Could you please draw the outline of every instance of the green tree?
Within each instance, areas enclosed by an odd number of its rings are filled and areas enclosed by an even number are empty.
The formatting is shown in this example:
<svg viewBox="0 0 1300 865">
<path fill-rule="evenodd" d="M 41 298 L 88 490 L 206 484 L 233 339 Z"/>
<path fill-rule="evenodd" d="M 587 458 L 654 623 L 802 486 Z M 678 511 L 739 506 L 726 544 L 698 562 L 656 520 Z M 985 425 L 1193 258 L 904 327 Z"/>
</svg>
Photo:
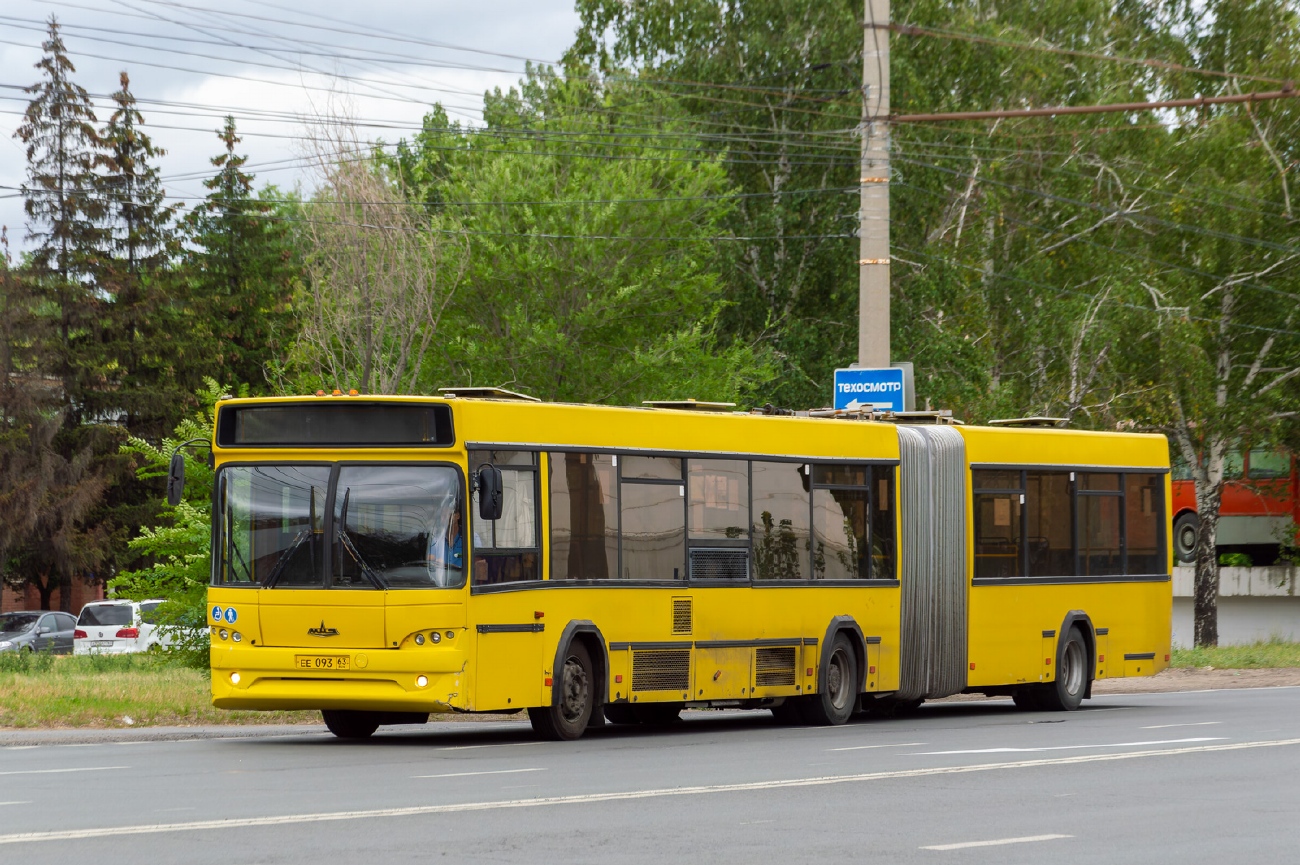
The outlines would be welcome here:
<svg viewBox="0 0 1300 865">
<path fill-rule="evenodd" d="M 185 345 L 197 322 L 188 319 L 183 290 L 189 283 L 167 267 L 179 249 L 174 222 L 176 208 L 167 205 L 156 162 L 166 153 L 153 145 L 131 90 L 127 72 L 120 73 L 120 89 L 111 95 L 116 107 L 99 137 L 106 153 L 105 172 L 99 176 L 99 191 L 106 209 L 103 252 L 98 273 L 102 290 L 112 298 L 106 308 L 105 343 L 116 364 L 110 399 L 129 430 L 138 435 L 157 436 L 174 425 L 193 390 L 187 368 L 198 365 L 200 352 Z"/>
<path fill-rule="evenodd" d="M 85 414 L 85 405 L 105 375 L 106 363 L 99 340 L 102 304 L 94 283 L 102 237 L 103 200 L 97 193 L 97 171 L 104 161 L 93 106 L 85 89 L 70 79 L 76 68 L 67 55 L 56 18 L 50 16 L 43 57 L 36 65 L 44 79 L 26 90 L 32 96 L 15 135 L 26 145 L 27 178 L 22 187 L 29 237 L 36 244 L 32 256 L 39 285 L 56 311 L 58 327 L 47 361 L 61 381 L 63 401 L 75 422 Z"/>
<path fill-rule="evenodd" d="M 714 152 L 737 196 L 720 221 L 720 228 L 735 238 L 720 250 L 727 305 L 719 320 L 727 337 L 768 347 L 779 362 L 776 378 L 746 392 L 753 399 L 803 407 L 826 404 L 832 370 L 856 357 L 858 157 L 852 130 L 861 115 L 861 1 L 853 0 L 755 0 L 743 4 L 718 0 L 649 0 L 632 4 L 611 0 L 577 0 L 580 28 L 566 59 L 571 76 L 597 71 L 637 93 L 619 106 L 630 123 L 662 94 L 670 94 L 689 114 L 699 145 Z"/>
<path fill-rule="evenodd" d="M 267 389 L 268 369 L 281 360 L 291 339 L 290 300 L 298 270 L 285 211 L 277 206 L 273 188 L 260 195 L 253 193 L 254 176 L 242 170 L 247 158 L 234 152 L 239 142 L 233 117 L 227 117 L 219 136 L 225 150 L 210 161 L 219 172 L 203 182 L 210 193 L 186 218 L 189 239 L 196 249 L 187 263 L 195 305 L 210 329 L 208 369 L 222 380 L 248 381 L 255 392 Z"/>
<path fill-rule="evenodd" d="M 159 525 L 143 525 L 127 545 L 139 558 L 138 567 L 118 573 L 108 584 L 113 596 L 132 599 L 165 598 L 168 602 L 158 610 L 162 626 L 174 629 L 174 644 L 181 660 L 196 666 L 207 666 L 206 636 L 197 630 L 206 620 L 206 588 L 210 579 L 211 505 L 213 474 L 206 449 L 195 446 L 181 449 L 186 465 L 186 482 L 183 500 L 175 507 L 164 505 Z M 139 458 L 138 478 L 160 497 L 160 481 L 166 477 L 172 453 L 184 443 L 195 439 L 210 440 L 215 419 L 215 404 L 230 391 L 209 377 L 196 397 L 200 408 L 178 424 L 173 433 L 157 443 L 134 437 L 123 445 L 123 452 Z M 247 388 L 242 388 L 239 395 L 247 396 Z"/>
<path fill-rule="evenodd" d="M 429 384 L 479 384 L 513 386 L 547 399 L 629 403 L 651 398 L 729 399 L 770 376 L 769 358 L 745 343 L 720 337 L 718 321 L 728 306 L 720 273 L 731 189 L 722 163 L 684 123 L 681 108 L 666 96 L 648 100 L 636 89 L 533 70 L 518 90 L 488 94 L 482 131 L 434 126 L 442 117 L 431 114 L 420 137 L 399 152 L 399 164 L 417 199 L 432 209 L 429 231 L 461 233 L 470 239 L 469 272 L 442 319 L 438 338 L 425 357 L 423 381 Z M 635 105 L 635 122 L 624 120 Z"/>
</svg>

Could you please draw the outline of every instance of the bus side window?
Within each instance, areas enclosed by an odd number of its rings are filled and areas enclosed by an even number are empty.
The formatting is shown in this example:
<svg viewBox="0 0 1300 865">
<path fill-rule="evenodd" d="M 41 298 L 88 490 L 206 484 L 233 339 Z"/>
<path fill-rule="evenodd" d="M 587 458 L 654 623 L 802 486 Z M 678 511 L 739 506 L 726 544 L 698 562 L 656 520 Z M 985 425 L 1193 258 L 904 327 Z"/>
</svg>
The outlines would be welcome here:
<svg viewBox="0 0 1300 865">
<path fill-rule="evenodd" d="M 1262 448 L 1250 450 L 1248 457 L 1248 472 L 1251 480 L 1289 478 L 1291 473 L 1291 458 L 1288 452 Z"/>
<path fill-rule="evenodd" d="M 619 488 L 620 502 L 621 578 L 631 580 L 680 580 L 686 578 L 686 501 L 681 459 L 673 458 L 629 456 L 623 459 L 621 482 Z"/>
<path fill-rule="evenodd" d="M 1110 576 L 1123 574 L 1121 531 L 1121 498 L 1120 474 L 1111 472 L 1078 472 L 1077 513 L 1078 560 L 1081 576 Z"/>
<path fill-rule="evenodd" d="M 614 458 L 607 454 L 575 453 L 549 453 L 548 458 L 550 517 L 550 579 L 555 580 L 601 580 L 616 577 L 618 572 L 618 488 Z"/>
<path fill-rule="evenodd" d="M 1125 475 L 1125 526 L 1127 561 L 1126 573 L 1137 575 L 1152 575 L 1168 573 L 1165 562 L 1164 522 L 1165 518 L 1163 477 L 1158 474 L 1130 473 Z"/>
<path fill-rule="evenodd" d="M 751 465 L 752 477 L 752 504 L 753 579 L 808 579 L 810 566 L 810 482 L 803 464 L 754 461 Z"/>
<path fill-rule="evenodd" d="M 472 451 L 470 457 L 470 475 L 475 476 L 480 466 L 490 463 L 501 470 L 503 485 L 503 508 L 501 517 L 493 521 L 478 520 L 478 492 L 474 491 L 471 518 L 473 529 L 472 580 L 474 584 L 491 584 L 540 579 L 540 548 L 538 540 L 537 478 L 536 453 L 523 451 Z"/>
<path fill-rule="evenodd" d="M 1022 567 L 1021 529 L 1023 490 L 1021 486 L 1021 472 L 1017 470 L 972 470 L 972 482 L 974 489 L 975 553 L 974 578 L 1006 578 L 1023 576 Z"/>
<path fill-rule="evenodd" d="M 872 564 L 870 482 L 872 467 L 865 465 L 814 465 L 813 470 L 812 508 L 813 556 L 813 578 L 822 580 L 864 579 L 870 577 Z"/>
<path fill-rule="evenodd" d="M 1074 575 L 1075 569 L 1072 528 L 1073 498 L 1069 473 L 1064 471 L 1028 471 L 1026 499 L 1027 541 L 1029 563 L 1028 574 L 1035 577 L 1061 577 Z"/>
<path fill-rule="evenodd" d="M 891 466 L 877 466 L 872 468 L 874 483 L 871 504 L 871 549 L 870 578 L 875 579 L 897 579 L 895 564 L 895 530 L 894 483 L 895 469 Z"/>
</svg>

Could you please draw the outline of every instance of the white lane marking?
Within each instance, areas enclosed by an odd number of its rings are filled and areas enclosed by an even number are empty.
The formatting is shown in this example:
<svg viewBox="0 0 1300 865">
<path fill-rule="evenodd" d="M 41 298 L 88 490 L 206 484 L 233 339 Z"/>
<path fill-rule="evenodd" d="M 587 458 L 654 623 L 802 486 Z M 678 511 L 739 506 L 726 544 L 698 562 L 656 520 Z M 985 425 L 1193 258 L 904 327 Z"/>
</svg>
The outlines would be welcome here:
<svg viewBox="0 0 1300 865">
<path fill-rule="evenodd" d="M 1140 729 L 1162 729 L 1180 727 L 1187 727 L 1202 726 L 1219 725 L 1223 723 L 1219 721 L 1206 721 L 1208 722 L 1183 723 L 1145 726 Z"/>
<path fill-rule="evenodd" d="M 832 752 L 863 750 L 898 747 L 922 746 L 928 743 L 918 742 L 912 742 L 910 743 L 901 743 L 844 747 L 828 749 L 826 750 Z"/>
<path fill-rule="evenodd" d="M 1067 750 L 1131 747 L 1216 741 L 1223 741 L 1227 737 L 1199 737 L 1170 740 L 1159 740 L 1136 742 L 1092 744 L 1022 748 L 1002 747 L 996 748 L 940 751 L 936 752 L 918 752 L 906 756 L 935 755 L 986 754 L 997 753 L 1028 753 Z"/>
<path fill-rule="evenodd" d="M 2 750 L 27 750 L 34 749 L 40 747 L 39 745 L 28 745 L 26 746 L 5 746 Z"/>
<path fill-rule="evenodd" d="M 848 775 L 790 779 L 719 785 L 642 790 L 539 798 L 431 805 L 355 811 L 326 812 L 157 824 L 149 824 L 7 834 L 0 836 L 0 844 L 10 844 L 166 833 L 343 821 L 389 817 L 457 813 L 574 804 L 585 804 L 676 796 L 758 791 L 774 789 L 811 787 L 896 779 L 1099 762 L 1300 745 L 1300 738 L 1108 754 L 1081 755 L 1033 760 L 928 768 Z"/>
<path fill-rule="evenodd" d="M 26 770 L 0 772 L 0 776 L 50 774 L 81 772 L 106 771 L 111 770 L 122 770 L 132 768 L 127 766 L 100 766 L 98 767 L 62 768 L 54 769 Z"/>
<path fill-rule="evenodd" d="M 918 849 L 942 851 L 981 847 L 987 847 L 1014 844 L 1046 841 L 1073 838 L 1073 835 L 1061 834 L 1045 834 L 1047 835 L 1029 836 L 992 840 L 937 845 L 923 846 Z"/>
<path fill-rule="evenodd" d="M 0 801 L 0 806 L 31 804 L 31 800 L 16 800 L 14 801 Z"/>
<path fill-rule="evenodd" d="M 529 741 L 525 742 L 484 744 L 476 745 L 452 746 L 435 748 L 436 751 L 451 751 L 468 750 L 490 748 L 505 747 L 536 746 L 546 744 L 546 742 L 536 741 Z"/>
<path fill-rule="evenodd" d="M 547 770 L 544 768 L 523 768 L 521 769 L 499 770 L 465 772 L 441 774 L 424 775 L 410 776 L 414 778 L 432 779 L 489 775 L 510 774 L 543 771 Z"/>
</svg>

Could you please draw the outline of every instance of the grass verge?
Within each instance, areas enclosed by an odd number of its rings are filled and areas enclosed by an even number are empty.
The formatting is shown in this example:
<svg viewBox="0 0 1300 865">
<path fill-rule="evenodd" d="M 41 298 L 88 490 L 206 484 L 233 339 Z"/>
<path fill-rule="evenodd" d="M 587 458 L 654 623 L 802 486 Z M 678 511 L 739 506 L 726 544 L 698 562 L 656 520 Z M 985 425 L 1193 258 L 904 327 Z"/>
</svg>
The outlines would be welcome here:
<svg viewBox="0 0 1300 865">
<path fill-rule="evenodd" d="M 318 712 L 260 712 L 219 710 L 211 707 L 208 672 L 179 665 L 164 657 L 141 655 L 97 656 L 58 656 L 0 652 L 0 728 L 66 728 L 319 722 Z"/>
<path fill-rule="evenodd" d="M 1213 667 L 1217 669 L 1240 669 L 1295 668 L 1300 667 L 1300 643 L 1271 640 L 1248 645 L 1205 648 L 1175 648 L 1172 653 L 1171 667 L 1194 668 Z"/>
</svg>

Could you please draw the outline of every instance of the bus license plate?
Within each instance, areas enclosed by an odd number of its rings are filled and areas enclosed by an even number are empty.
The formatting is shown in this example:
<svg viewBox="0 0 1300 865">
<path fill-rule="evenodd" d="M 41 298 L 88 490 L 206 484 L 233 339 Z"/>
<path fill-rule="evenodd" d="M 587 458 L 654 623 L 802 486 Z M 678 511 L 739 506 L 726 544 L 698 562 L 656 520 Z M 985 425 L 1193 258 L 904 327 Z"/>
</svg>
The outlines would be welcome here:
<svg viewBox="0 0 1300 865">
<path fill-rule="evenodd" d="M 309 670 L 349 670 L 349 656 L 345 655 L 295 655 L 295 665 L 298 669 Z"/>
</svg>

